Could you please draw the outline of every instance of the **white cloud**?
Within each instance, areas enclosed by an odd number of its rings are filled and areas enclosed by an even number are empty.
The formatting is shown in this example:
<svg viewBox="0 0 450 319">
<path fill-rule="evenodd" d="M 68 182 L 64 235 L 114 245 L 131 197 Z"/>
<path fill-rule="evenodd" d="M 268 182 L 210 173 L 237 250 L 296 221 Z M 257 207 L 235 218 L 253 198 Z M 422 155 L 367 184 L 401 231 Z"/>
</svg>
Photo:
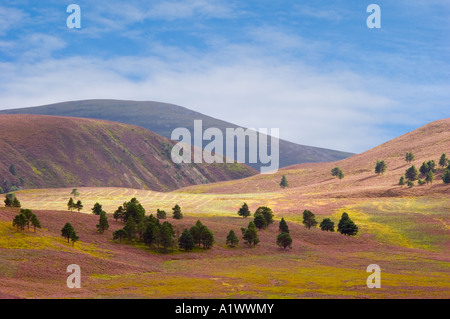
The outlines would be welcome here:
<svg viewBox="0 0 450 319">
<path fill-rule="evenodd" d="M 140 100 L 152 100 L 178 104 L 215 117 L 248 127 L 263 128 L 279 127 L 282 138 L 303 144 L 358 152 L 377 145 L 393 137 L 386 134 L 379 126 L 384 123 L 405 123 L 414 118 L 416 112 L 408 113 L 408 107 L 400 97 L 411 93 L 411 98 L 424 94 L 416 103 L 420 105 L 439 90 L 432 86 L 425 89 L 402 86 L 386 79 L 366 79 L 354 73 L 343 70 L 321 73 L 301 63 L 286 62 L 282 66 L 278 60 L 255 54 L 258 48 L 230 46 L 222 51 L 205 56 L 177 52 L 171 47 L 168 60 L 157 57 L 123 57 L 106 60 L 97 58 L 77 57 L 58 60 L 50 58 L 36 63 L 14 64 L 0 64 L 0 72 L 3 76 L 0 85 L 0 108 L 31 106 L 70 100 L 106 98 Z M 448 94 L 441 92 L 441 98 Z M 229 59 L 233 56 L 242 58 Z M 246 58 L 252 56 L 251 62 Z"/>
<path fill-rule="evenodd" d="M 23 21 L 27 18 L 27 14 L 25 13 L 21 10 L 15 8 L 11 8 L 0 6 L 0 36 L 3 36 L 7 34 L 10 30 L 18 27 L 22 25 L 25 21 Z"/>
</svg>

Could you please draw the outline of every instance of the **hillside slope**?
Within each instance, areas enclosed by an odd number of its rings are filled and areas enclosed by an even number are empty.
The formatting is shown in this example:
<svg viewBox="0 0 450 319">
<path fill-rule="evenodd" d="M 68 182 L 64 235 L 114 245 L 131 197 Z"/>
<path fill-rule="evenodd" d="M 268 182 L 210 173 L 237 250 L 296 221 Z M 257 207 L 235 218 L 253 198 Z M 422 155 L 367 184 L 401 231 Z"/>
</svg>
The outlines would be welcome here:
<svg viewBox="0 0 450 319">
<path fill-rule="evenodd" d="M 129 124 L 140 126 L 165 137 L 170 138 L 172 132 L 175 128 L 182 127 L 186 128 L 193 132 L 193 128 L 194 120 L 202 120 L 204 129 L 211 127 L 215 127 L 221 129 L 224 133 L 226 128 L 237 128 L 237 125 L 216 119 L 180 106 L 165 103 L 155 102 L 146 102 L 111 100 L 85 100 L 83 101 L 74 101 L 41 106 L 7 110 L 0 111 L 0 114 L 34 114 L 76 117 L 100 119 Z M 284 140 L 280 140 L 280 167 L 284 167 L 295 164 L 317 162 L 329 162 L 339 160 L 354 155 L 350 153 L 314 147 L 301 145 L 290 142 Z M 246 163 L 259 171 L 260 164 Z"/>
<path fill-rule="evenodd" d="M 450 186 L 443 184 L 441 177 L 444 170 L 439 167 L 435 173 L 435 184 L 417 187 L 413 189 L 402 188 L 398 186 L 399 178 L 405 174 L 405 170 L 414 164 L 418 170 L 424 161 L 434 160 L 437 165 L 442 152 L 450 156 L 450 118 L 430 123 L 420 128 L 378 146 L 368 151 L 337 162 L 304 164 L 291 166 L 278 171 L 276 174 L 263 176 L 259 175 L 237 181 L 219 183 L 208 185 L 201 185 L 178 190 L 182 192 L 207 193 L 230 193 L 281 192 L 279 185 L 282 175 L 286 175 L 290 187 L 282 191 L 286 194 L 299 195 L 325 194 L 339 196 L 369 196 L 421 194 L 431 194 L 435 192 L 446 192 L 450 191 Z M 384 160 L 387 165 L 387 172 L 382 175 L 375 175 L 374 170 L 377 160 Z M 345 179 L 339 180 L 331 176 L 331 169 L 337 166 L 345 173 Z M 415 156 L 415 160 L 410 164 L 405 161 L 405 152 L 412 152 Z M 421 174 L 420 178 L 425 178 Z"/>
<path fill-rule="evenodd" d="M 241 164 L 220 165 L 188 164 L 177 165 L 172 162 L 170 156 L 171 141 L 140 127 L 98 120 L 36 115 L 0 115 L 0 185 L 6 192 L 14 184 L 25 188 L 95 186 L 111 186 L 137 188 L 166 191 L 189 185 L 246 177 L 257 173 L 253 169 Z"/>
</svg>

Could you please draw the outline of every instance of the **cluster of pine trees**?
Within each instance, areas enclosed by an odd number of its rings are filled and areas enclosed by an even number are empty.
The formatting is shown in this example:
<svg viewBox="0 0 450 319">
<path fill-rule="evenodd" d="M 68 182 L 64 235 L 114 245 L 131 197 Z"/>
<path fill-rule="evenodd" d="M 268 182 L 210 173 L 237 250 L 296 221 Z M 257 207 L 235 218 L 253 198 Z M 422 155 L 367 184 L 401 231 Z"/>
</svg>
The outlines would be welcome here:
<svg viewBox="0 0 450 319">
<path fill-rule="evenodd" d="M 14 193 L 8 193 L 10 194 L 6 194 L 5 197 L 4 204 L 5 202 L 5 207 L 15 207 L 19 208 L 21 207 L 21 203 L 20 202 L 17 198 Z"/>
<path fill-rule="evenodd" d="M 22 230 L 22 231 L 26 228 L 24 227 L 30 228 L 30 224 L 34 229 L 34 232 L 36 232 L 36 228 L 41 228 L 41 225 L 39 220 L 37 216 L 29 209 L 21 209 L 19 214 L 14 217 L 13 222 L 13 227 L 17 227 L 18 230 Z"/>
<path fill-rule="evenodd" d="M 433 183 L 435 178 L 435 173 L 437 169 L 437 166 L 434 160 L 430 160 L 422 163 L 418 171 L 414 164 L 405 171 L 405 175 L 400 177 L 398 185 L 402 186 L 406 184 L 409 188 L 414 187 L 414 182 L 417 181 L 419 185 L 423 185 Z M 442 179 L 444 183 L 450 183 L 450 163 L 445 152 L 444 154 L 443 152 L 438 163 L 441 168 L 444 168 Z M 406 162 L 411 163 L 415 158 L 413 153 L 407 151 L 405 158 Z"/>
</svg>

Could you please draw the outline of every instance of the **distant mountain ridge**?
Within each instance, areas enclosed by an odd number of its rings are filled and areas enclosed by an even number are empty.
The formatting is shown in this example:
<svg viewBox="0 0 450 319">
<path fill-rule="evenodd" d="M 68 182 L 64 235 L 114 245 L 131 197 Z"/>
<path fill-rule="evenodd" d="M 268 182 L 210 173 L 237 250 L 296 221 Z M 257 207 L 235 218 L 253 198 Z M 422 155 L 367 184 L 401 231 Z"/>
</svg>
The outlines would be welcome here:
<svg viewBox="0 0 450 319">
<path fill-rule="evenodd" d="M 80 187 L 84 186 L 123 187 L 164 191 L 170 191 L 185 186 L 242 178 L 254 175 L 258 172 L 243 164 L 175 164 L 171 159 L 170 152 L 173 142 L 141 127 L 101 120 L 39 115 L 0 115 L 0 186 L 5 191 L 9 191 L 14 184 L 15 187 L 36 188 Z"/>
<path fill-rule="evenodd" d="M 193 131 L 194 120 L 202 120 L 204 129 L 211 127 L 220 128 L 224 133 L 226 128 L 235 128 L 239 126 L 190 110 L 184 107 L 166 103 L 113 100 L 84 100 L 80 101 L 65 102 L 40 106 L 6 110 L 1 110 L 0 114 L 33 114 L 63 116 L 99 119 L 140 126 L 165 137 L 170 139 L 173 129 L 183 127 Z M 355 154 L 316 147 L 300 145 L 280 139 L 279 143 L 280 153 L 280 168 L 296 164 L 318 162 L 331 162 L 343 159 Z M 261 163 L 249 163 L 247 160 L 246 164 L 258 170 L 260 169 Z"/>
</svg>

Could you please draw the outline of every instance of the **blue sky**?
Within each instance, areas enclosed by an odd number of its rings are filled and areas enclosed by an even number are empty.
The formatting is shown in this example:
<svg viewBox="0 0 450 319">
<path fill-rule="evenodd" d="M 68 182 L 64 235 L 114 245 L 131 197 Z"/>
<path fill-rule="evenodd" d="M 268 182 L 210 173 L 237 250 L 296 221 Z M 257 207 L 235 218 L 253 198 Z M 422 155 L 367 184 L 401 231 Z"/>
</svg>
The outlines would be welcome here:
<svg viewBox="0 0 450 319">
<path fill-rule="evenodd" d="M 32 106 L 64 101 L 97 98 L 149 100 L 178 104 L 215 117 L 248 127 L 261 128 L 280 128 L 280 137 L 298 143 L 355 152 L 361 152 L 434 120 L 450 117 L 450 4 L 447 0 L 373 1 L 350 0 L 298 1 L 232 1 L 211 0 L 143 1 L 136 0 L 120 1 L 53 1 L 8 0 L 0 2 L 0 109 Z M 81 7 L 81 30 L 68 29 L 66 8 L 73 2 Z M 381 8 L 381 29 L 368 29 L 366 6 L 376 2 Z"/>
</svg>

